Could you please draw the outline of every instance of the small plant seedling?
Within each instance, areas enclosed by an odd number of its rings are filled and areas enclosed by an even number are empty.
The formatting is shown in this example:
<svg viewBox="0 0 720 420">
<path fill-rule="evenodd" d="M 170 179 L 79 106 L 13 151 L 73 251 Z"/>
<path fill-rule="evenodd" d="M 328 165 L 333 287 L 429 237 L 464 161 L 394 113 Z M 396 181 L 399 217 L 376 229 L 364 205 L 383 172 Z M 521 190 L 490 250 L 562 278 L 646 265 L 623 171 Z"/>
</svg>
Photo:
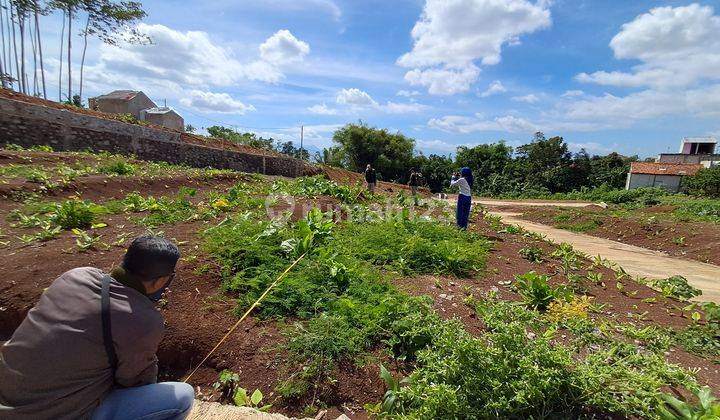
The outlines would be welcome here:
<svg viewBox="0 0 720 420">
<path fill-rule="evenodd" d="M 543 261 L 543 253 L 542 249 L 536 246 L 531 246 L 520 249 L 519 254 L 524 258 L 531 262 L 535 263 L 539 263 Z"/>
<path fill-rule="evenodd" d="M 89 233 L 85 231 L 78 229 L 71 230 L 76 237 L 76 245 L 79 250 L 83 252 L 93 249 L 100 243 L 101 236 Z"/>
<path fill-rule="evenodd" d="M 233 398 L 233 402 L 238 406 L 242 406 L 255 408 L 263 412 L 267 412 L 272 406 L 271 404 L 260 406 L 261 403 L 264 397 L 261 391 L 257 388 L 249 397 L 247 391 L 243 388 L 238 387 L 235 391 Z"/>
</svg>

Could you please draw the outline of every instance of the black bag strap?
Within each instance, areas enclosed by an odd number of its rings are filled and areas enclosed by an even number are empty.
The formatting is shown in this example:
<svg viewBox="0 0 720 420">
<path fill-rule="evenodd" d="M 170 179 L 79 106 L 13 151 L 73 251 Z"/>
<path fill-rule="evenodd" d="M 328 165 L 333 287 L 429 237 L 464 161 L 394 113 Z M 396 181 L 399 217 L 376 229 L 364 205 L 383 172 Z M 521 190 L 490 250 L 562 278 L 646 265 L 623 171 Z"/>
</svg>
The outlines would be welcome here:
<svg viewBox="0 0 720 420">
<path fill-rule="evenodd" d="M 101 314 L 103 334 L 103 338 L 105 350 L 114 375 L 115 370 L 116 371 L 118 362 L 113 343 L 111 322 L 110 303 L 110 283 L 112 279 L 109 275 L 105 275 L 102 279 L 101 300 Z"/>
</svg>

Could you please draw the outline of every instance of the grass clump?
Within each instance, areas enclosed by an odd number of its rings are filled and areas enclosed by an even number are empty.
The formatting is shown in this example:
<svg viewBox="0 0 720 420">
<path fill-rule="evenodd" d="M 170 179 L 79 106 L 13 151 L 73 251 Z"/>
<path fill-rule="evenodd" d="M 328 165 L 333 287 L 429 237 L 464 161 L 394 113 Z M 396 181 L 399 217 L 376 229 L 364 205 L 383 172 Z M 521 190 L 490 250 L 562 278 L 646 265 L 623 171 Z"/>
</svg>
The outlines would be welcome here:
<svg viewBox="0 0 720 420">
<path fill-rule="evenodd" d="M 131 175 L 135 173 L 137 169 L 136 166 L 128 162 L 126 159 L 117 158 L 107 163 L 102 165 L 97 168 L 98 172 L 105 174 L 112 175 L 118 175 L 122 176 Z"/>
</svg>

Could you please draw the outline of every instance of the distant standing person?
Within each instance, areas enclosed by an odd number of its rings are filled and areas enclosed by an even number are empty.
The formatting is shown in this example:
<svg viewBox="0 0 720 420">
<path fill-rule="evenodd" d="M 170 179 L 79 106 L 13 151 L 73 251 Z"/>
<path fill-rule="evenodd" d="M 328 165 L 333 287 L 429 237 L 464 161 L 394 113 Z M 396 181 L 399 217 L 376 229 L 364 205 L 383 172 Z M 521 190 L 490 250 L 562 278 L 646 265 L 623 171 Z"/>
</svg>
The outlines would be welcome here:
<svg viewBox="0 0 720 420">
<path fill-rule="evenodd" d="M 374 168 L 372 168 L 371 164 L 367 164 L 367 166 L 365 172 L 365 178 L 367 183 L 368 189 L 372 194 L 373 192 L 374 194 L 377 181 L 377 179 L 376 172 Z"/>
<path fill-rule="evenodd" d="M 473 178 L 471 170 L 467 167 L 462 167 L 460 174 L 455 173 L 452 178 L 450 185 L 453 186 L 458 186 L 460 191 L 458 197 L 456 215 L 457 225 L 462 229 L 467 229 L 471 207 L 471 188 L 473 184 Z"/>
<path fill-rule="evenodd" d="M 421 174 L 414 168 L 412 168 L 408 184 L 411 188 L 412 194 L 416 205 L 418 204 L 418 200 L 417 195 L 420 184 L 420 180 Z"/>
<path fill-rule="evenodd" d="M 160 237 L 144 236 L 134 240 L 127 250 L 121 265 L 110 274 L 93 267 L 76 268 L 63 274 L 49 286 L 7 343 L 0 347 L 0 419 L 34 420 L 59 419 L 123 420 L 132 419 L 182 420 L 189 415 L 194 399 L 194 390 L 189 384 L 176 382 L 157 383 L 158 367 L 156 353 L 164 331 L 164 321 L 155 304 L 175 277 L 175 268 L 180 255 L 178 248 L 171 242 Z"/>
</svg>

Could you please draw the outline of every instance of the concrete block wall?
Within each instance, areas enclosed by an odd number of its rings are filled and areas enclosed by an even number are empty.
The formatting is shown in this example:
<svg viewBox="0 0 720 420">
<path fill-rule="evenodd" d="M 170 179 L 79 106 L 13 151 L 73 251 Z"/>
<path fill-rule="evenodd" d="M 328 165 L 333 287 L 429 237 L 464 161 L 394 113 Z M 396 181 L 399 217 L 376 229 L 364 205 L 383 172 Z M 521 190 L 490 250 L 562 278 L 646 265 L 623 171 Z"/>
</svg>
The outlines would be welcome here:
<svg viewBox="0 0 720 420">
<path fill-rule="evenodd" d="M 305 164 L 302 160 L 286 157 L 266 156 L 208 147 L 182 142 L 179 133 L 115 121 L 66 110 L 47 107 L 0 97 L 0 144 L 12 143 L 27 147 L 39 145 L 48 145 L 57 151 L 78 151 L 91 150 L 134 155 L 141 159 L 167 162 L 201 168 L 208 167 L 291 177 L 302 176 Z"/>
</svg>

